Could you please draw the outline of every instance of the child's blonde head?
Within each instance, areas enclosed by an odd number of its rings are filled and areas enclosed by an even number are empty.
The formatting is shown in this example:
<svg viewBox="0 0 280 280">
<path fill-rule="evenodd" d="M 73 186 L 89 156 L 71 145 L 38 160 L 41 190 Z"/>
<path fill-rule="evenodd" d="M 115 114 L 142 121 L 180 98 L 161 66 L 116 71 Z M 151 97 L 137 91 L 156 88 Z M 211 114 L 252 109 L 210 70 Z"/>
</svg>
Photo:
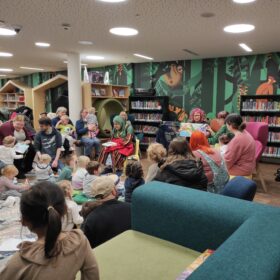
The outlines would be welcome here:
<svg viewBox="0 0 280 280">
<path fill-rule="evenodd" d="M 148 159 L 153 161 L 157 163 L 159 163 L 166 157 L 167 153 L 167 152 L 163 145 L 158 143 L 154 143 L 150 144 L 147 150 Z"/>
<path fill-rule="evenodd" d="M 96 112 L 96 111 L 95 107 L 91 107 L 88 109 L 88 113 L 91 114 L 95 114 Z"/>
<path fill-rule="evenodd" d="M 3 140 L 3 145 L 6 147 L 14 147 L 16 139 L 14 138 L 16 137 L 10 136 L 6 136 Z"/>
<path fill-rule="evenodd" d="M 62 180 L 57 183 L 57 184 L 61 189 L 63 192 L 65 197 L 71 197 L 73 188 L 72 187 L 71 182 L 67 180 Z"/>
<path fill-rule="evenodd" d="M 77 168 L 86 168 L 89 162 L 90 162 L 90 158 L 86 156 L 79 156 L 77 160 Z"/>
<path fill-rule="evenodd" d="M 1 172 L 3 176 L 7 177 L 11 177 L 9 178 L 17 176 L 18 174 L 19 173 L 17 168 L 13 165 L 5 165 L 7 166 L 3 167 Z"/>
<path fill-rule="evenodd" d="M 39 163 L 49 164 L 51 162 L 52 158 L 47 154 L 42 154 L 39 161 L 41 162 Z"/>
</svg>

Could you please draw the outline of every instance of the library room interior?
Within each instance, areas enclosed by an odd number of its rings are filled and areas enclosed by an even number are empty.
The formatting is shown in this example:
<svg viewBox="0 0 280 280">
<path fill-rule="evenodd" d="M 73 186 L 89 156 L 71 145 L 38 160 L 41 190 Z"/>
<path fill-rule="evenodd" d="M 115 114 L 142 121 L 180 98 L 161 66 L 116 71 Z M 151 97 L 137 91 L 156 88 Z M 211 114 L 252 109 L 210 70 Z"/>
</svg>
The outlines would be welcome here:
<svg viewBox="0 0 280 280">
<path fill-rule="evenodd" d="M 280 22 L 280 0 L 51 0 L 0 0 L 0 280 L 7 280 L 217 280 L 280 280 L 280 41 L 278 37 Z"/>
</svg>

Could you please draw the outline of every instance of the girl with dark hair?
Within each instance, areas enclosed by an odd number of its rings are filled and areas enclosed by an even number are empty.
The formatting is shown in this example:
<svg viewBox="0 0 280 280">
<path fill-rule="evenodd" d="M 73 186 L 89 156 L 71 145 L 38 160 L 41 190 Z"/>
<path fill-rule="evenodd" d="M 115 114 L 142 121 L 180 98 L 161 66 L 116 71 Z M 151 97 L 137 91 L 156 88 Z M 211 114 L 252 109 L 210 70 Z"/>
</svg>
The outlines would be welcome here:
<svg viewBox="0 0 280 280">
<path fill-rule="evenodd" d="M 160 168 L 154 180 L 168 183 L 197 189 L 201 190 L 206 191 L 208 181 L 203 169 L 203 165 L 201 161 L 196 158 L 193 154 L 189 146 L 189 145 L 184 137 L 177 137 L 171 141 L 169 147 L 168 154 L 167 158 L 165 162 Z"/>
<path fill-rule="evenodd" d="M 0 274 L 1 280 L 19 280 L 33 280 L 38 279 L 42 280 L 57 279 L 75 279 L 77 272 L 81 271 L 82 279 L 90 279 L 94 280 L 99 279 L 98 267 L 94 256 L 88 241 L 84 235 L 80 230 L 74 230 L 67 232 L 61 232 L 61 220 L 66 212 L 66 205 L 63 191 L 56 185 L 50 182 L 42 182 L 37 184 L 30 190 L 22 194 L 20 205 L 20 209 L 22 217 L 22 225 L 27 227 L 38 236 L 38 240 L 34 242 L 24 242 L 19 245 L 20 250 L 11 258 L 4 269 Z"/>
<path fill-rule="evenodd" d="M 128 162 L 126 166 L 125 174 L 127 177 L 124 184 L 125 190 L 125 202 L 131 202 L 132 196 L 132 194 L 135 189 L 141 185 L 145 184 L 144 178 L 143 180 L 144 174 L 143 169 L 140 161 L 139 161 L 132 160 Z"/>
<path fill-rule="evenodd" d="M 227 149 L 224 155 L 224 159 L 226 163 L 230 176 L 247 176 L 251 177 L 252 174 L 255 167 L 255 141 L 251 135 L 245 130 L 246 126 L 242 119 L 240 115 L 236 114 L 229 114 L 225 120 L 225 122 L 229 131 L 234 134 L 234 138 L 228 143 Z"/>
</svg>

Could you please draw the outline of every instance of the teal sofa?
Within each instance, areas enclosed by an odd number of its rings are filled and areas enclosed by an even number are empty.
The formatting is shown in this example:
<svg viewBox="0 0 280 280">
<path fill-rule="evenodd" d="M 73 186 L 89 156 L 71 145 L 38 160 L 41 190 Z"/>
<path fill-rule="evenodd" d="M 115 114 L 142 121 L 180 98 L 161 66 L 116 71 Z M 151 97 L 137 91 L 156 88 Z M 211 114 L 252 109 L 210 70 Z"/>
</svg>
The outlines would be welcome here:
<svg viewBox="0 0 280 280">
<path fill-rule="evenodd" d="M 140 232 L 201 252 L 207 249 L 215 249 L 215 253 L 202 264 L 188 279 L 193 280 L 280 280 L 280 209 L 278 208 L 237 199 L 158 182 L 152 182 L 136 189 L 133 194 L 132 203 L 132 227 L 134 231 Z"/>
</svg>

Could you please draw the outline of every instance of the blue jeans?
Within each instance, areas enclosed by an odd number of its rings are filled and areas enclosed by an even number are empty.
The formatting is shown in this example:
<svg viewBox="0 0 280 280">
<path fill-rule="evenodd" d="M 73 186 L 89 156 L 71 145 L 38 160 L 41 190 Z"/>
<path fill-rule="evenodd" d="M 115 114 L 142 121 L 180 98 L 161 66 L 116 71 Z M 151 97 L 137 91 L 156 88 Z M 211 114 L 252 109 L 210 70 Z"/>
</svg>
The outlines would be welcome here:
<svg viewBox="0 0 280 280">
<path fill-rule="evenodd" d="M 93 138 L 89 138 L 83 137 L 81 140 L 85 148 L 85 155 L 90 157 L 92 149 L 95 148 L 96 157 L 97 155 L 98 157 L 100 150 L 100 141 L 97 137 Z"/>
</svg>

